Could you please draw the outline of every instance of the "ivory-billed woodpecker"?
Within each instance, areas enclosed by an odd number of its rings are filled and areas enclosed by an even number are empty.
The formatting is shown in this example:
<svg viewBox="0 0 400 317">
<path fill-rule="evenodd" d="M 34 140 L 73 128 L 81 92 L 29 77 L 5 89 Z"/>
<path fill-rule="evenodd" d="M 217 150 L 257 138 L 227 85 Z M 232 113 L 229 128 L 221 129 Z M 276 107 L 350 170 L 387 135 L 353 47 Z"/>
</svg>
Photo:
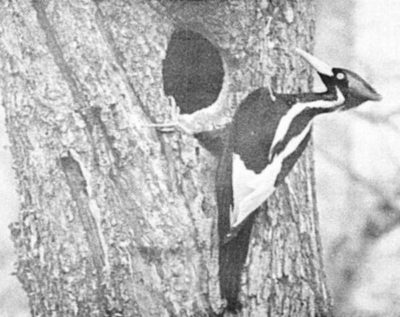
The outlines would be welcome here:
<svg viewBox="0 0 400 317">
<path fill-rule="evenodd" d="M 240 104 L 233 117 L 232 121 L 227 127 L 216 132 L 207 132 L 194 134 L 205 147 L 220 156 L 216 179 L 216 192 L 218 212 L 219 258 L 219 277 L 221 297 L 227 300 L 227 311 L 240 311 L 241 305 L 239 298 L 241 272 L 247 256 L 250 236 L 256 212 L 282 182 L 303 152 L 310 138 L 312 120 L 316 115 L 354 108 L 366 101 L 377 101 L 382 98 L 369 84 L 358 75 L 351 71 L 339 68 L 333 68 L 303 50 L 297 49 L 296 52 L 306 60 L 316 71 L 326 87 L 326 91 L 321 93 L 279 94 L 273 96 L 269 88 L 260 88 L 250 93 Z M 175 122 L 149 125 L 165 129 L 179 125 L 186 133 L 191 133 L 188 128 Z"/>
<path fill-rule="evenodd" d="M 227 309 L 231 311 L 239 310 L 241 305 L 238 299 L 241 272 L 247 256 L 249 241 L 255 213 L 282 182 L 294 165 L 304 150 L 310 137 L 312 119 L 319 114 L 351 109 L 369 100 L 379 101 L 382 97 L 364 80 L 352 71 L 339 68 L 332 68 L 315 57 L 297 48 L 296 52 L 306 60 L 317 72 L 327 89 L 322 93 L 278 94 L 272 96 L 268 88 L 260 88 L 251 93 L 242 101 L 234 115 L 230 128 L 228 140 L 221 157 L 217 173 L 216 184 L 218 211 L 219 255 L 219 275 L 221 296 L 227 300 Z"/>
</svg>

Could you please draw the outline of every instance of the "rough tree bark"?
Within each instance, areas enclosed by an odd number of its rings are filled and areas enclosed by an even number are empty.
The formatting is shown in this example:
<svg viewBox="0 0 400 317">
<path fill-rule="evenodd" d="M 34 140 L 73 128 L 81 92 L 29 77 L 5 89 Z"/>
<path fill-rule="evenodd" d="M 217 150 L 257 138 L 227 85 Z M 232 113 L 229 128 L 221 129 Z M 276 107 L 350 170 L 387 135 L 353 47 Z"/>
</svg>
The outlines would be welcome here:
<svg viewBox="0 0 400 317">
<path fill-rule="evenodd" d="M 233 110 L 249 91 L 269 84 L 277 91 L 292 92 L 300 88 L 305 91 L 310 88 L 310 74 L 291 52 L 294 46 L 311 49 L 314 32 L 313 4 L 310 0 L 199 1 L 145 0 L 71 1 L 10 0 L 0 2 L 0 24 L 1 100 L 6 112 L 7 124 L 19 187 L 21 206 L 19 221 L 11 226 L 18 257 L 17 275 L 29 297 L 32 316 L 209 316 L 222 312 L 224 303 L 219 299 L 217 258 L 216 211 L 213 187 L 217 160 L 192 137 L 178 133 L 163 134 L 143 125 L 167 118 L 171 110 L 163 91 L 162 64 L 171 35 L 176 28 L 185 28 L 202 34 L 219 50 L 224 63 L 224 90 L 212 108 L 187 117 L 198 130 L 230 118 Z M 330 306 L 322 265 L 314 191 L 312 154 L 307 151 L 286 182 L 269 201 L 269 211 L 258 215 L 243 276 L 241 299 L 245 316 L 327 316 Z"/>
</svg>

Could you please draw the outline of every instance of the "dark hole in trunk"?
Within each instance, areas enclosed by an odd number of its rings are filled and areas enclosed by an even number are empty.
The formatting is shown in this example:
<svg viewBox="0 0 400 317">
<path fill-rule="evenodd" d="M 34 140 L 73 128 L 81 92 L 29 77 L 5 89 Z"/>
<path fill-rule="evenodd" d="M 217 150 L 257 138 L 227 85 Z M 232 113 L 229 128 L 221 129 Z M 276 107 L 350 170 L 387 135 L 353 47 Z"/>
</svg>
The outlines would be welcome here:
<svg viewBox="0 0 400 317">
<path fill-rule="evenodd" d="M 162 70 L 164 86 L 164 93 L 174 97 L 181 114 L 189 114 L 206 107 L 215 102 L 221 90 L 223 81 L 224 73 L 222 61 L 221 57 L 218 51 L 211 42 L 198 33 L 188 30 L 179 29 L 172 34 L 168 47 Z"/>
</svg>

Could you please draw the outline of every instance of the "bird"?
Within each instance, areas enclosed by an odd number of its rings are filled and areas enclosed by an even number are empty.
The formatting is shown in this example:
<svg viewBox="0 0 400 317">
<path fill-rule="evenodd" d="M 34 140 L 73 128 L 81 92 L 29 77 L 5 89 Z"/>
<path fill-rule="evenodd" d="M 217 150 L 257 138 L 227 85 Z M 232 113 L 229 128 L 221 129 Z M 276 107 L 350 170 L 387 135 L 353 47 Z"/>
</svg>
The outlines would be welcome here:
<svg viewBox="0 0 400 317">
<path fill-rule="evenodd" d="M 252 227 L 259 207 L 264 203 L 284 180 L 305 149 L 310 138 L 312 121 L 317 115 L 352 109 L 367 101 L 380 101 L 381 97 L 372 86 L 354 72 L 341 68 L 334 68 L 304 50 L 296 49 L 296 53 L 312 66 L 316 71 L 326 88 L 325 92 L 317 93 L 312 92 L 293 94 L 272 94 L 270 88 L 259 88 L 249 94 L 239 105 L 229 126 L 227 137 L 218 165 L 216 179 L 216 196 L 218 213 L 219 259 L 219 280 L 221 297 L 226 300 L 226 310 L 236 312 L 243 309 L 239 299 L 241 273 L 247 256 Z"/>
<path fill-rule="evenodd" d="M 274 192 L 289 173 L 305 149 L 310 138 L 312 121 L 317 115 L 352 109 L 367 101 L 379 101 L 383 98 L 372 86 L 357 74 L 347 69 L 331 67 L 323 61 L 301 49 L 294 51 L 314 68 L 327 89 L 323 92 L 317 93 L 313 92 L 293 94 L 276 94 L 268 87 L 261 87 L 251 92 L 239 105 L 230 123 L 223 128 L 211 131 L 193 132 L 188 124 L 184 124 L 183 118 L 173 96 L 168 97 L 172 111 L 172 121 L 145 125 L 166 132 L 177 130 L 192 135 L 208 150 L 219 158 L 215 182 L 216 199 L 218 212 L 217 225 L 219 244 L 219 284 L 221 297 L 226 300 L 225 310 L 238 313 L 242 308 L 239 298 L 241 273 L 247 257 L 251 232 L 256 214 L 260 207 Z"/>
</svg>

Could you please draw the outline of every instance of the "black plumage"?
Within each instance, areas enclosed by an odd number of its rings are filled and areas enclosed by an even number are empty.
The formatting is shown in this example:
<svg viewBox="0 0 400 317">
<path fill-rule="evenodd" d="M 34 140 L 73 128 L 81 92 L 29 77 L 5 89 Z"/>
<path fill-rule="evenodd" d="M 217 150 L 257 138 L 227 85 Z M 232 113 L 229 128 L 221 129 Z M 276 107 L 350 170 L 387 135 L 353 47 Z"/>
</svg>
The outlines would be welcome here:
<svg viewBox="0 0 400 317">
<path fill-rule="evenodd" d="M 296 51 L 315 68 L 326 87 L 326 91 L 321 93 L 279 94 L 274 95 L 268 88 L 260 88 L 250 93 L 240 104 L 231 123 L 223 129 L 198 133 L 194 135 L 202 145 L 220 158 L 216 179 L 216 193 L 218 212 L 219 257 L 219 273 L 221 297 L 227 300 L 227 310 L 232 311 L 240 310 L 242 306 L 239 299 L 241 272 L 247 256 L 253 222 L 259 208 L 285 179 L 305 149 L 311 136 L 311 123 L 313 118 L 319 114 L 354 108 L 368 100 L 380 100 L 381 96 L 364 80 L 353 72 L 339 68 L 332 68 L 311 55 L 301 50 Z"/>
<path fill-rule="evenodd" d="M 257 211 L 254 211 L 233 233 L 230 224 L 230 212 L 233 207 L 232 164 L 232 153 L 238 154 L 242 159 L 246 167 L 259 174 L 269 163 L 268 154 L 280 119 L 294 104 L 300 101 L 314 101 L 322 98 L 317 94 L 287 95 L 276 95 L 273 101 L 267 88 L 262 88 L 253 92 L 242 102 L 234 116 L 233 122 L 229 129 L 229 136 L 224 150 L 222 154 L 217 172 L 216 187 L 218 210 L 218 230 L 220 242 L 219 257 L 219 265 L 220 287 L 222 297 L 226 299 L 228 304 L 227 309 L 231 311 L 239 310 L 241 305 L 238 299 L 241 271 L 246 260 L 251 231 Z M 311 133 L 308 134 L 296 151 L 285 159 L 281 170 L 275 182 L 275 188 L 282 182 L 306 147 Z M 288 138 L 299 134 L 312 117 L 316 115 L 316 110 L 306 110 L 298 115 L 300 122 L 299 127 L 289 129 Z M 286 137 L 280 144 L 284 147 L 288 141 Z"/>
<path fill-rule="evenodd" d="M 379 100 L 380 97 L 373 88 L 355 73 L 342 69 L 335 68 L 328 74 L 318 72 L 327 89 L 324 93 L 278 94 L 273 97 L 268 89 L 260 88 L 249 94 L 239 106 L 228 129 L 228 136 L 218 167 L 216 181 L 216 193 L 218 209 L 219 257 L 219 272 L 221 296 L 227 300 L 227 310 L 236 311 L 242 309 L 239 299 L 241 271 L 246 260 L 253 222 L 260 205 L 273 193 L 274 189 L 282 183 L 306 147 L 311 135 L 311 121 L 318 114 L 353 108 L 367 100 Z M 257 201 L 252 205 L 252 199 Z"/>
</svg>

